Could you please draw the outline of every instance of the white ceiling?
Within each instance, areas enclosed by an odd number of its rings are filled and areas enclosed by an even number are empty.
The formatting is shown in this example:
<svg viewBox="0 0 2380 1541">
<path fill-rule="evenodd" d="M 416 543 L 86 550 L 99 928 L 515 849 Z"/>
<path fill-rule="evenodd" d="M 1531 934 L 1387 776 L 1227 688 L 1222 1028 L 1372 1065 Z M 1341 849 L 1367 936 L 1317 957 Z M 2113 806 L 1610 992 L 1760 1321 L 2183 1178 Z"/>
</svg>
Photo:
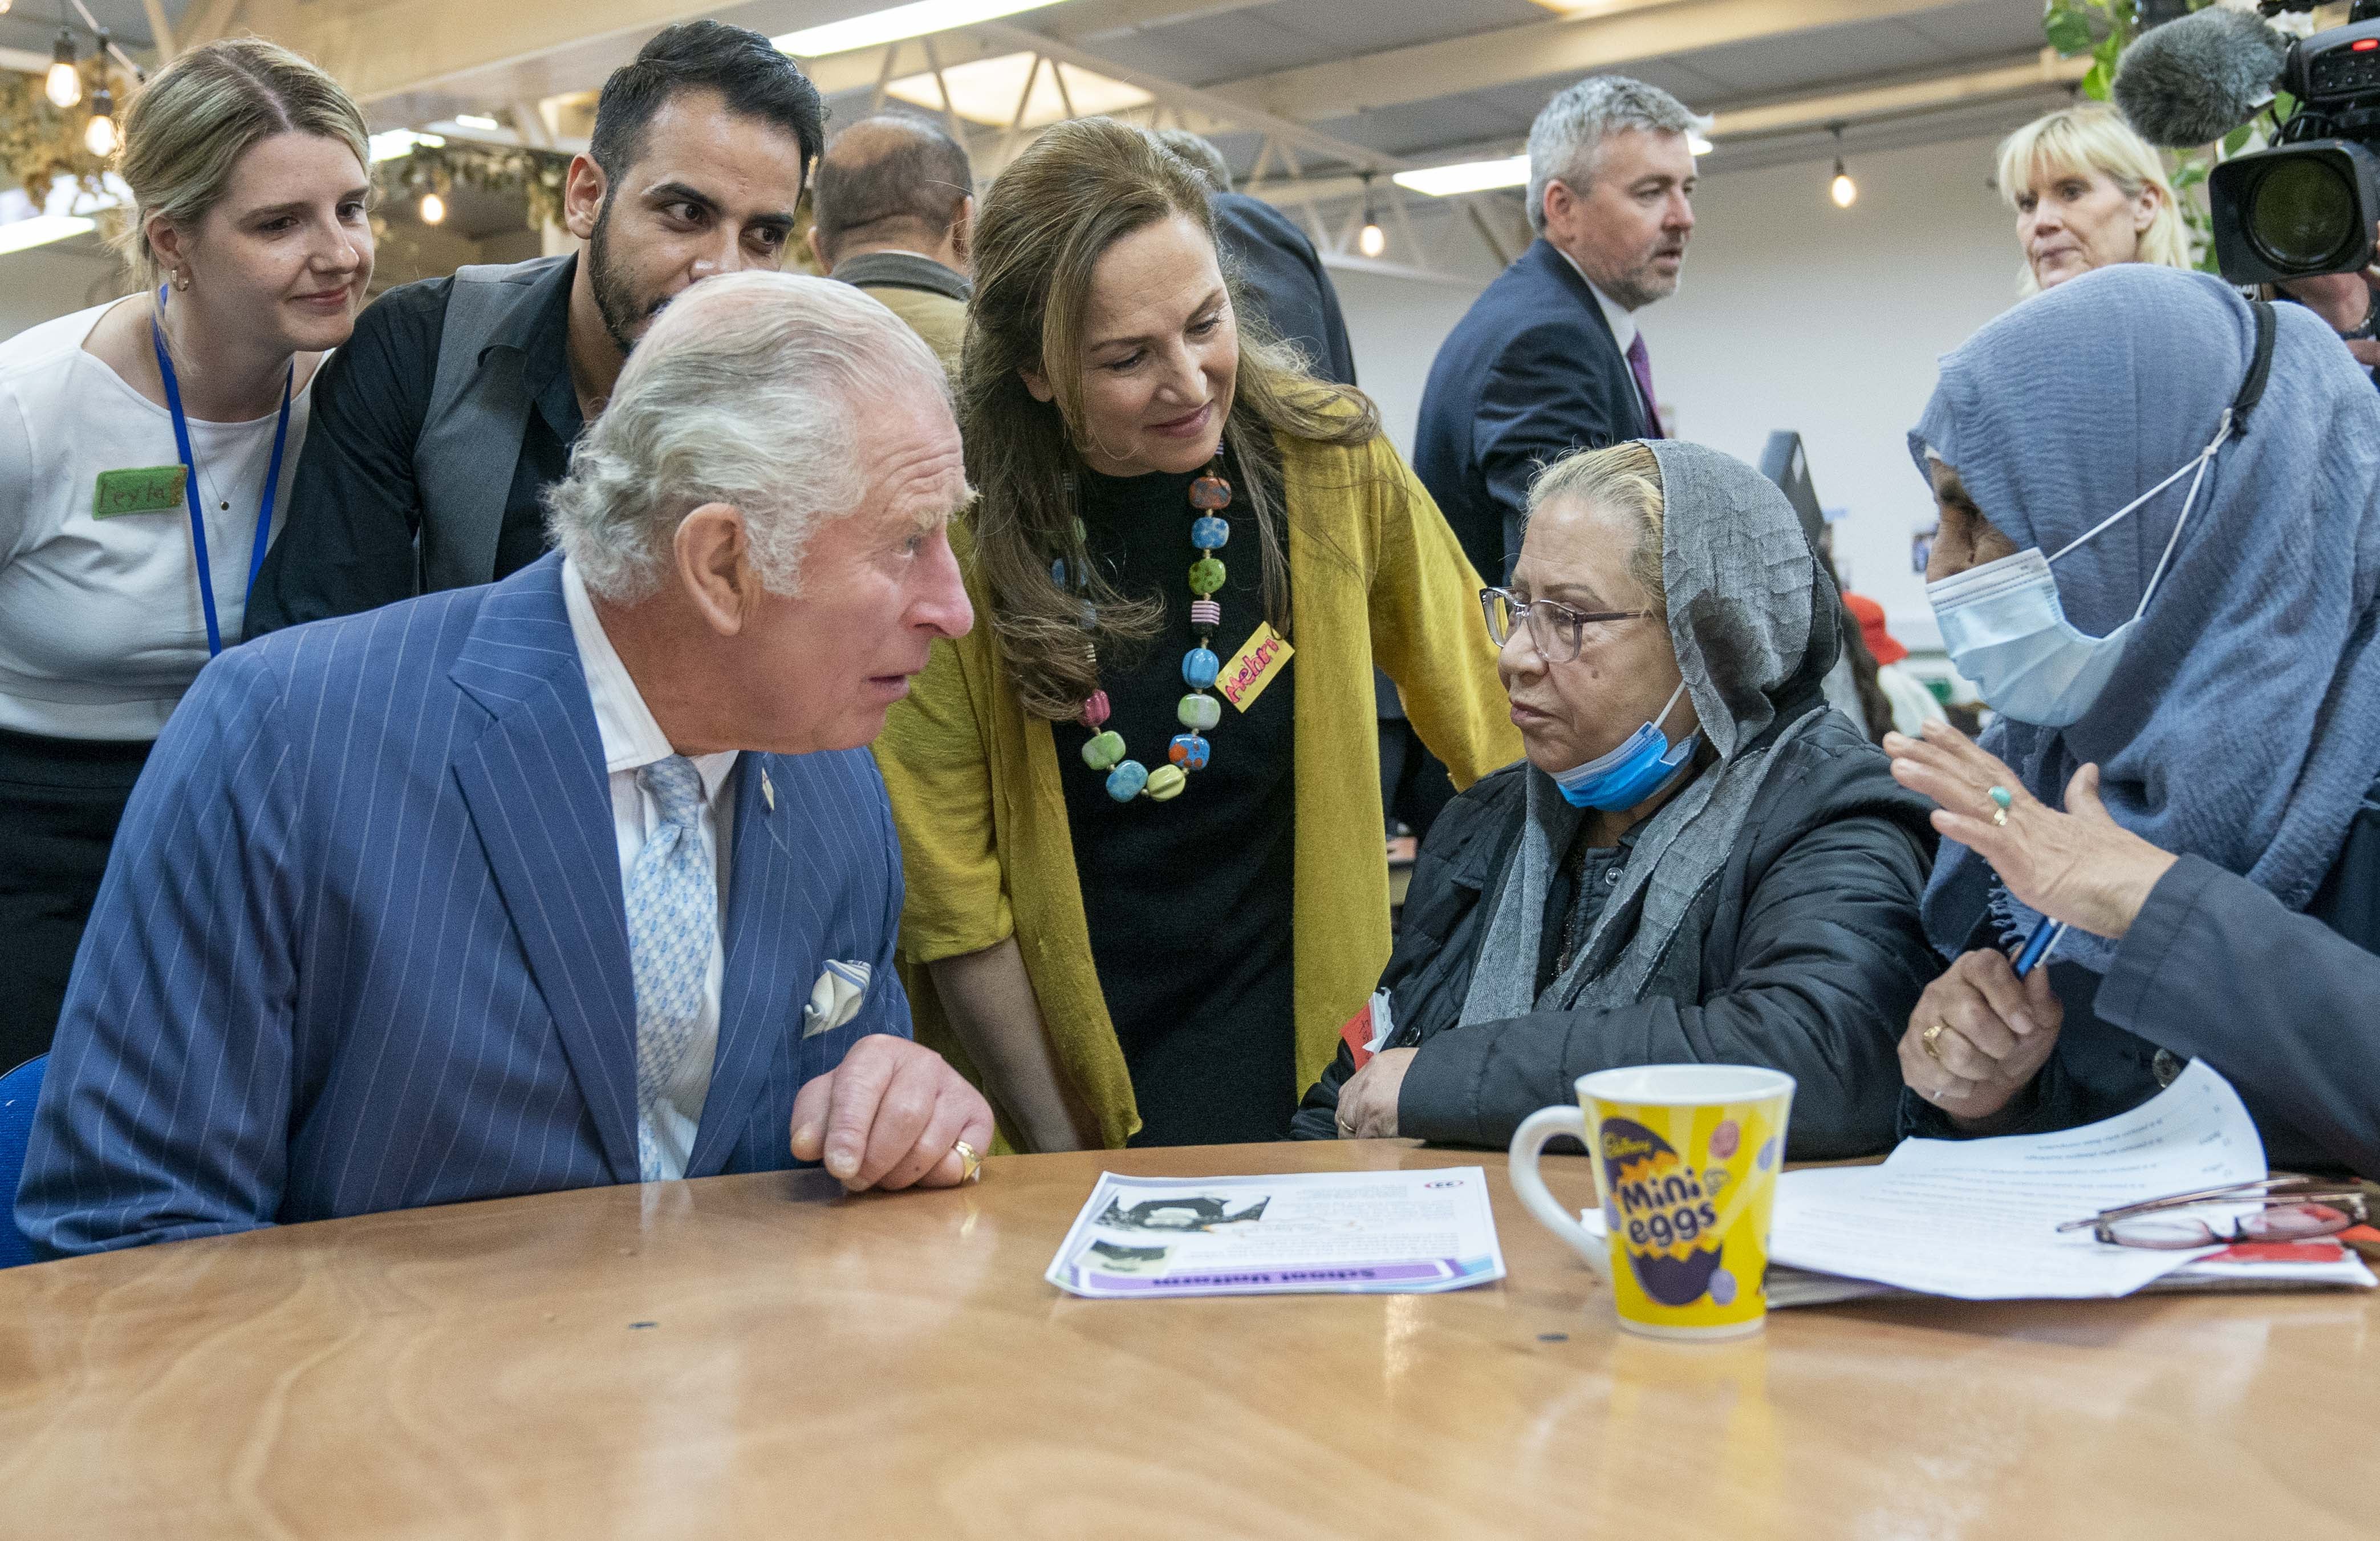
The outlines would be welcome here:
<svg viewBox="0 0 2380 1541">
<path fill-rule="evenodd" d="M 1704 175 L 2003 132 L 2066 99 L 2074 70 L 2043 59 L 2038 0 L 1067 0 L 993 23 L 952 30 L 924 41 L 804 61 L 844 121 L 870 111 L 884 79 L 970 60 L 1031 50 L 1152 90 L 1160 119 L 1208 132 L 1245 179 L 1261 155 L 1269 162 L 1257 191 L 1299 207 L 1334 247 L 1364 186 L 1352 175 L 1512 153 L 1550 96 L 1580 77 L 1607 69 L 1650 81 L 1718 119 Z M 775 35 L 879 8 L 886 0 L 734 0 L 706 7 L 678 0 L 523 0 L 492 14 L 474 0 L 161 0 L 157 7 L 188 44 L 209 30 L 258 30 L 317 57 L 363 96 L 378 127 L 426 127 L 467 111 L 501 116 L 543 100 L 567 147 L 571 115 L 557 101 L 589 91 L 664 23 L 707 13 Z M 18 0 L 0 19 L 0 47 L 45 52 L 59 0 Z M 84 0 L 127 45 L 144 52 L 152 41 L 148 0 Z M 967 131 L 981 173 L 996 172 L 1023 137 L 979 126 Z M 1475 198 L 1471 220 L 1517 227 L 1516 195 Z M 1407 199 L 1411 218 L 1455 213 L 1453 206 Z"/>
</svg>

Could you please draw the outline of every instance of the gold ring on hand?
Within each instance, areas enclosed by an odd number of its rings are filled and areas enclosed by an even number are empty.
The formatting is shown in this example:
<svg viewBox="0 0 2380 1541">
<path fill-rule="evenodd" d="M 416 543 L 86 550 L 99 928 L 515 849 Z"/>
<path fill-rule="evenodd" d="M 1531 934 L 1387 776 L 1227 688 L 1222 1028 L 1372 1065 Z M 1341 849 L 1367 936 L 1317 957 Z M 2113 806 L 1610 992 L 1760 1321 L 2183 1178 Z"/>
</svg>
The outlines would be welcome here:
<svg viewBox="0 0 2380 1541">
<path fill-rule="evenodd" d="M 963 1165 L 962 1184 L 980 1183 L 983 1157 L 971 1145 L 962 1139 L 954 1142 L 953 1150 L 960 1156 Z"/>
<path fill-rule="evenodd" d="M 1941 1055 L 1938 1046 L 1938 1038 L 1947 1030 L 1948 1023 L 1938 1020 L 1921 1034 L 1921 1043 L 1925 1052 L 1937 1062 L 1941 1062 Z"/>
</svg>

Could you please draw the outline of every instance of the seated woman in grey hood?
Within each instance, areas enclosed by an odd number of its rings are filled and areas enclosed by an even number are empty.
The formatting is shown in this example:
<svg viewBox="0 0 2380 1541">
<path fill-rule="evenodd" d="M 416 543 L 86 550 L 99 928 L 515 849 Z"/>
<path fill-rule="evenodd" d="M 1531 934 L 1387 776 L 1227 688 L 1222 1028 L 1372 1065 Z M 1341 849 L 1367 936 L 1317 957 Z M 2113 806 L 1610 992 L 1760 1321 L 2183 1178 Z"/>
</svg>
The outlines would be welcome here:
<svg viewBox="0 0 2380 1541">
<path fill-rule="evenodd" d="M 1838 655 L 1840 604 L 1783 495 L 1749 466 L 1700 445 L 1663 440 L 1575 454 L 1536 481 L 1512 588 L 1482 593 L 1526 759 L 1478 782 L 1440 816 L 1422 850 L 1376 1008 L 1351 1024 L 1337 1062 L 1305 1095 L 1293 1129 L 1302 1138 L 1402 1136 L 1500 1146 L 1531 1110 L 1572 1099 L 1573 1077 L 1614 1066 L 1698 1062 L 1773 1066 L 1797 1078 L 1788 1152 L 1807 1159 L 1885 1150 L 1895 1136 L 1898 1033 L 1936 967 L 1918 909 L 1935 846 L 1925 801 L 1895 785 L 1886 758 L 1823 699 L 1822 682 Z"/>
</svg>

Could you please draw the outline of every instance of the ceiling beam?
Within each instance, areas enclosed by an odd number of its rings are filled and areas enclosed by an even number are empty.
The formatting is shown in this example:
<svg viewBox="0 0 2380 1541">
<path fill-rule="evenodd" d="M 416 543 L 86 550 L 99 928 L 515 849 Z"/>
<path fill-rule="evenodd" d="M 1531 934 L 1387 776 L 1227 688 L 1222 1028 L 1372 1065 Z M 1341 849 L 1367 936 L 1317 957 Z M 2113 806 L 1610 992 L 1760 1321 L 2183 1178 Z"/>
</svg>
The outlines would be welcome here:
<svg viewBox="0 0 2380 1541">
<path fill-rule="evenodd" d="M 1556 76 L 1569 76 L 1843 24 L 1883 19 L 1940 8 L 1944 0 L 1638 0 L 1625 6 L 1287 69 L 1208 88 L 1211 95 L 1279 117 L 1306 124 Z"/>
<path fill-rule="evenodd" d="M 675 22 L 708 15 L 776 37 L 818 20 L 816 0 L 749 0 L 723 5 L 695 0 L 573 0 L 570 5 L 488 6 L 481 0 L 247 0 L 246 24 L 317 59 L 362 101 L 435 91 L 503 103 L 526 92 L 540 96 L 594 88 L 655 30 Z M 1071 45 L 1205 18 L 1248 7 L 1265 0 L 1077 0 L 1019 17 L 1040 34 Z M 888 50 L 904 50 L 914 67 L 924 69 L 918 40 L 803 60 L 804 69 L 828 96 L 876 86 Z M 1015 48 L 1014 43 L 976 38 L 964 30 L 935 35 L 933 43 L 943 68 Z M 180 38 L 185 46 L 221 33 L 240 0 L 197 0 L 198 35 Z"/>
<path fill-rule="evenodd" d="M 1846 126 L 1973 104 L 2078 84 L 2092 62 L 2087 55 L 2068 60 L 2045 48 L 2038 57 L 1942 77 L 1794 99 L 1767 105 L 1718 113 L 1710 134 L 1715 142 L 1801 132 L 1841 123 Z"/>
<path fill-rule="evenodd" d="M 986 23 L 966 30 L 980 37 L 1006 42 L 1009 51 L 1034 50 L 1050 59 L 1075 66 L 1140 88 L 1177 110 L 1186 108 L 1246 131 L 1269 134 L 1278 142 L 1365 169 L 1386 172 L 1407 168 L 1411 163 L 1324 133 L 1302 123 L 1287 120 L 1232 100 L 1118 64 L 1088 51 L 1006 23 Z"/>
<path fill-rule="evenodd" d="M 672 23 L 711 14 L 747 25 L 746 13 L 790 15 L 787 4 L 708 6 L 699 0 L 574 0 L 566 6 L 538 5 L 490 6 L 483 0 L 247 0 L 242 23 L 316 61 L 365 104 L 397 96 L 443 91 L 492 105 L 597 86 L 612 67 L 627 61 L 651 33 Z"/>
<path fill-rule="evenodd" d="M 975 59 L 1016 52 L 1015 36 L 1029 32 L 1035 41 L 1087 49 L 1165 27 L 1213 19 L 1270 2 L 1267 0 L 1078 0 L 1042 11 L 1024 13 L 1002 24 L 999 35 L 983 26 L 937 33 L 932 40 L 945 69 Z M 873 86 L 883 73 L 886 55 L 905 53 L 911 67 L 918 60 L 917 39 L 802 61 L 806 71 L 825 95 L 832 96 Z M 896 65 L 894 73 L 911 72 Z"/>
<path fill-rule="evenodd" d="M 1957 73 L 1828 91 L 1716 112 L 1710 136 L 1719 149 L 1706 168 L 1713 173 L 1734 169 L 1728 147 L 1841 125 L 1851 127 L 1951 111 L 2073 87 L 2088 67 L 2089 58 L 2063 59 L 2046 49 L 2041 54 Z M 1296 182 L 1276 182 L 1245 190 L 1276 203 L 1333 202 L 1361 196 L 1366 188 L 1358 176 L 1338 175 Z M 1451 147 L 1429 164 L 1448 164 L 1509 155 L 1520 147 L 1509 140 L 1463 148 Z"/>
<path fill-rule="evenodd" d="M 1212 19 L 1267 4 L 1271 0 L 1076 0 L 1044 11 L 1023 14 L 1016 21 L 1057 41 L 1091 47 L 1140 33 L 1194 21 Z"/>
</svg>

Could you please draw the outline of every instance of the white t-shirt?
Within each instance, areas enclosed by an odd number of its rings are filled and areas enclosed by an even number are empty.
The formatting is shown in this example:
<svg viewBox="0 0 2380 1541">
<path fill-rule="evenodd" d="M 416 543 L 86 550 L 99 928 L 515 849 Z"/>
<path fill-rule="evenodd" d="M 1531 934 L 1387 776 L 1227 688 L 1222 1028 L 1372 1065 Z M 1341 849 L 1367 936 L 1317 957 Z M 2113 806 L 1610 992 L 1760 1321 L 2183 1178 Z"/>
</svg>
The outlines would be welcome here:
<svg viewBox="0 0 2380 1541">
<path fill-rule="evenodd" d="M 37 325 L 0 345 L 0 728 L 67 739 L 152 740 L 209 657 L 188 510 L 178 495 L 164 508 L 95 517 L 99 477 L 111 470 L 179 466 L 171 417 L 82 346 L 108 304 Z M 227 647 L 237 640 L 243 622 L 252 545 L 278 411 L 253 421 L 225 424 L 189 419 L 219 625 Z M 311 375 L 293 398 L 271 534 L 277 538 L 289 515 L 289 496 L 310 416 Z"/>
</svg>

